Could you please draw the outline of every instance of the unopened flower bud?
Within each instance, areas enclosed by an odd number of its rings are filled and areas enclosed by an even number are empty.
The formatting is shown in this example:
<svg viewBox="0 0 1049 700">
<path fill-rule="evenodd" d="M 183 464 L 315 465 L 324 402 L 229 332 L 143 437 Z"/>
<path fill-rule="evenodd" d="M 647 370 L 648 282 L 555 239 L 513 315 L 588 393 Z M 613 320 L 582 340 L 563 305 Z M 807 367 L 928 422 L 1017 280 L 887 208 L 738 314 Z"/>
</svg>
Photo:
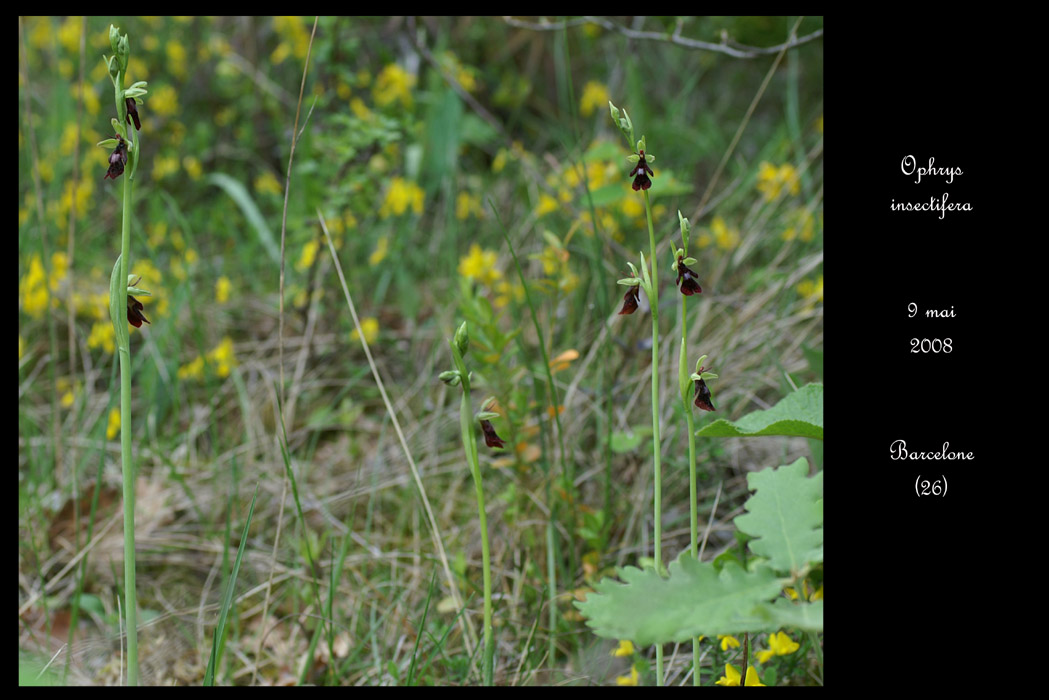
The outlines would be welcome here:
<svg viewBox="0 0 1049 700">
<path fill-rule="evenodd" d="M 454 340 L 456 346 L 461 356 L 465 357 L 469 347 L 469 339 L 467 323 L 464 321 L 455 333 Z"/>
</svg>

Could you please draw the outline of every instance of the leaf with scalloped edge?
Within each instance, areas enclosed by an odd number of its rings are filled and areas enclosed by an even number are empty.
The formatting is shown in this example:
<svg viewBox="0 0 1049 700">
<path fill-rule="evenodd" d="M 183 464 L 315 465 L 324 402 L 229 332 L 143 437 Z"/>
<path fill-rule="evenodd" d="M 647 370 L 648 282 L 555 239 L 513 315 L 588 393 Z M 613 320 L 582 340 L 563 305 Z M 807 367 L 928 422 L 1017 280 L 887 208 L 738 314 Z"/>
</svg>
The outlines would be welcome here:
<svg viewBox="0 0 1049 700">
<path fill-rule="evenodd" d="M 797 574 L 809 564 L 823 561 L 823 472 L 808 478 L 808 461 L 804 458 L 800 458 L 792 464 L 773 469 L 769 468 L 747 474 L 748 488 L 756 492 L 743 505 L 748 512 L 735 518 L 734 523 L 740 531 L 755 538 L 747 544 L 754 554 L 766 558 L 770 566 L 777 571 Z"/>
<path fill-rule="evenodd" d="M 723 419 L 717 420 L 696 431 L 696 436 L 715 437 L 740 437 L 778 435 L 799 436 L 823 440 L 823 385 L 819 383 L 811 383 L 788 395 L 771 408 L 752 412 L 734 422 Z"/>
<path fill-rule="evenodd" d="M 760 617 L 769 621 L 775 627 L 791 627 L 806 631 L 823 632 L 823 600 L 817 600 L 810 603 L 802 603 L 780 598 L 771 604 L 763 604 L 756 609 L 755 614 Z"/>
<path fill-rule="evenodd" d="M 596 635 L 611 639 L 628 639 L 639 645 L 683 641 L 701 635 L 732 634 L 744 632 L 777 631 L 774 623 L 758 615 L 758 608 L 779 594 L 786 582 L 766 566 L 759 566 L 753 571 L 745 571 L 730 561 L 719 573 L 711 562 L 697 562 L 685 550 L 668 568 L 669 576 L 665 580 L 652 570 L 644 571 L 635 567 L 624 567 L 618 571 L 623 584 L 607 577 L 598 583 L 585 601 L 575 603 Z"/>
</svg>

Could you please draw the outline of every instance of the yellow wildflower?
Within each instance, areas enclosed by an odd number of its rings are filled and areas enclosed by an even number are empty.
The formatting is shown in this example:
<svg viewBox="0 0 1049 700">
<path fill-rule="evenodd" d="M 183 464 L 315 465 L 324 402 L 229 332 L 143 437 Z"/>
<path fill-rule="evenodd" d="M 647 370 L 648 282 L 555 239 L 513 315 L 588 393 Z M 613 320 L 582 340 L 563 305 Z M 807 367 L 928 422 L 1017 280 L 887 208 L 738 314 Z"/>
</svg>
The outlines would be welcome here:
<svg viewBox="0 0 1049 700">
<path fill-rule="evenodd" d="M 183 168 L 192 179 L 195 180 L 199 179 L 202 175 L 203 171 L 201 163 L 195 156 L 188 155 L 183 158 L 182 163 Z"/>
<path fill-rule="evenodd" d="M 398 100 L 406 108 L 410 108 L 412 104 L 411 88 L 415 85 L 416 78 L 395 63 L 391 63 L 384 68 L 377 77 L 372 90 L 374 100 L 377 105 L 384 107 Z"/>
<path fill-rule="evenodd" d="M 82 17 L 78 16 L 69 16 L 60 26 L 57 33 L 59 42 L 65 50 L 71 53 L 78 53 L 81 30 Z"/>
<path fill-rule="evenodd" d="M 464 220 L 472 215 L 479 219 L 484 217 L 484 211 L 480 201 L 480 197 L 476 195 L 472 195 L 465 191 L 460 191 L 457 196 L 456 202 L 455 215 L 458 220 Z"/>
<path fill-rule="evenodd" d="M 632 666 L 629 676 L 616 676 L 616 682 L 617 686 L 637 686 L 639 682 L 639 674 L 635 666 Z"/>
<path fill-rule="evenodd" d="M 372 317 L 365 317 L 360 320 L 361 331 L 363 332 L 365 342 L 369 345 L 374 344 L 378 337 L 379 329 L 379 324 L 376 318 Z M 355 327 L 351 332 L 350 337 L 351 341 L 355 342 L 359 342 L 361 335 Z"/>
<path fill-rule="evenodd" d="M 619 657 L 632 656 L 635 652 L 635 648 L 631 641 L 627 640 L 620 640 L 616 649 L 611 652 L 611 656 Z"/>
<path fill-rule="evenodd" d="M 486 286 L 490 286 L 501 278 L 503 274 L 496 268 L 497 252 L 490 250 L 482 251 L 479 245 L 475 243 L 471 246 L 468 254 L 460 259 L 458 271 L 462 276 Z"/>
<path fill-rule="evenodd" d="M 812 280 L 802 280 L 796 287 L 797 292 L 805 299 L 807 307 L 812 307 L 815 303 L 819 303 L 823 302 L 823 275 L 820 275 L 814 283 Z"/>
<path fill-rule="evenodd" d="M 729 250 L 733 249 L 738 245 L 740 238 L 738 231 L 734 229 L 730 229 L 725 222 L 720 216 L 716 216 L 711 224 L 710 229 L 715 244 L 720 248 L 724 250 Z"/>
<path fill-rule="evenodd" d="M 202 356 L 197 356 L 194 360 L 187 364 L 180 367 L 177 371 L 177 378 L 181 380 L 189 378 L 198 379 L 203 379 L 204 359 Z"/>
<path fill-rule="evenodd" d="M 609 93 L 607 87 L 602 83 L 595 81 L 588 81 L 584 87 L 583 93 L 580 103 L 580 112 L 582 116 L 587 117 L 594 113 L 597 110 L 606 110 L 609 99 Z"/>
<path fill-rule="evenodd" d="M 548 194 L 544 193 L 540 195 L 539 204 L 536 210 L 536 217 L 541 217 L 549 213 L 559 209 L 558 201 Z"/>
<path fill-rule="evenodd" d="M 715 682 L 717 685 L 728 686 L 739 686 L 741 678 L 740 671 L 730 664 L 726 664 L 726 668 L 725 675 Z M 766 687 L 759 680 L 756 671 L 753 666 L 748 666 L 745 682 L 745 686 L 757 686 Z"/>
<path fill-rule="evenodd" d="M 170 116 L 174 114 L 178 111 L 178 105 L 177 94 L 172 86 L 166 85 L 151 91 L 149 99 L 149 111 L 159 116 Z"/>
<path fill-rule="evenodd" d="M 790 163 L 785 163 L 778 168 L 765 161 L 759 167 L 757 189 L 764 193 L 766 201 L 771 201 L 777 199 L 785 187 L 793 195 L 797 195 L 800 190 L 800 185 L 798 175 L 794 167 Z"/>
<path fill-rule="evenodd" d="M 363 121 L 368 121 L 371 117 L 372 113 L 359 97 L 355 97 L 350 100 L 350 107 L 356 116 Z"/>
<path fill-rule="evenodd" d="M 393 178 L 387 191 L 384 201 L 379 210 L 379 216 L 384 219 L 392 215 L 403 215 L 410 206 L 415 214 L 420 215 L 423 211 L 424 192 L 416 183 L 398 176 Z"/>
<path fill-rule="evenodd" d="M 220 304 L 224 304 L 228 302 L 231 288 L 231 282 L 229 278 L 223 275 L 216 280 L 215 287 L 215 292 L 216 302 Z"/>
<path fill-rule="evenodd" d="M 303 247 L 300 257 L 295 266 L 296 270 L 301 271 L 308 270 L 314 263 L 319 247 L 319 241 L 315 238 L 306 243 Z"/>
<path fill-rule="evenodd" d="M 722 651 L 726 651 L 730 648 L 735 648 L 740 646 L 738 639 L 730 635 L 717 635 L 717 639 L 721 641 L 721 647 Z"/>
<path fill-rule="evenodd" d="M 504 169 L 508 161 L 512 156 L 511 152 L 505 148 L 500 148 L 494 159 L 493 158 L 491 169 L 493 173 L 499 173 Z"/>
<path fill-rule="evenodd" d="M 159 156 L 154 159 L 154 165 L 152 173 L 152 178 L 159 181 L 168 176 L 177 173 L 180 167 L 179 158 L 175 155 Z"/>
<path fill-rule="evenodd" d="M 494 290 L 496 294 L 493 300 L 493 304 L 500 309 L 506 306 L 512 299 L 519 303 L 525 300 L 525 291 L 520 282 L 516 280 L 512 281 L 504 279 L 498 279 L 494 284 Z"/>
<path fill-rule="evenodd" d="M 781 631 L 777 633 L 770 635 L 768 641 L 770 649 L 759 651 L 756 655 L 757 659 L 760 663 L 764 663 L 773 656 L 787 655 L 797 651 L 801 646 L 797 643 L 790 639 L 786 633 Z"/>
<path fill-rule="evenodd" d="M 635 219 L 639 218 L 644 215 L 644 206 L 642 200 L 634 197 L 625 197 L 620 202 L 620 208 L 624 215 L 630 218 Z"/>
<path fill-rule="evenodd" d="M 120 418 L 121 416 L 119 408 L 113 407 L 109 413 L 106 433 L 107 439 L 111 440 L 116 437 L 120 429 L 121 422 Z"/>
<path fill-rule="evenodd" d="M 450 52 L 445 52 L 440 59 L 440 63 L 445 70 L 452 75 L 462 88 L 468 92 L 474 92 L 477 88 L 477 83 L 475 75 L 476 71 L 474 68 L 466 66 L 459 62 L 458 58 Z"/>
<path fill-rule="evenodd" d="M 208 360 L 214 364 L 215 368 L 215 373 L 220 377 L 227 377 L 230 373 L 232 368 L 238 364 L 234 355 L 232 338 L 226 336 L 223 341 L 208 354 Z"/>
<path fill-rule="evenodd" d="M 68 408 L 73 405 L 75 398 L 75 392 L 80 388 L 72 385 L 68 378 L 61 377 L 56 379 L 56 390 L 60 395 L 59 403 L 62 408 Z"/>
<path fill-rule="evenodd" d="M 305 25 L 300 16 L 276 16 L 274 20 L 274 31 L 285 40 L 278 47 L 282 54 L 281 62 L 291 52 L 300 60 L 305 58 L 310 40 L 310 31 Z M 274 61 L 276 64 L 281 61 Z"/>
<path fill-rule="evenodd" d="M 63 252 L 56 252 L 52 254 L 51 263 L 51 273 L 49 282 L 52 292 L 57 292 L 60 284 L 65 278 L 68 272 L 68 256 Z"/>
<path fill-rule="evenodd" d="M 172 39 L 166 45 L 166 53 L 168 61 L 168 67 L 171 73 L 180 78 L 184 77 L 187 71 L 186 62 L 186 50 L 184 46 L 176 40 Z"/>
<path fill-rule="evenodd" d="M 45 272 L 39 255 L 34 255 L 30 260 L 29 270 L 25 277 L 20 281 L 20 295 L 22 299 L 22 306 L 24 311 L 33 318 L 41 318 L 47 308 L 48 294 L 45 284 Z"/>
<path fill-rule="evenodd" d="M 369 265 L 374 267 L 384 260 L 388 251 L 388 235 L 381 235 L 376 244 L 375 248 L 369 257 Z"/>
<path fill-rule="evenodd" d="M 111 353 L 115 352 L 115 331 L 111 321 L 107 318 L 93 323 L 87 342 L 89 349 L 101 348 L 107 353 Z M 108 294 L 107 296 L 107 310 L 108 308 Z"/>
<path fill-rule="evenodd" d="M 267 170 L 255 178 L 254 185 L 256 192 L 261 193 L 267 193 L 277 195 L 281 195 L 283 191 L 281 184 L 273 174 Z"/>
<path fill-rule="evenodd" d="M 51 21 L 49 17 L 42 17 L 31 21 L 27 18 L 26 25 L 30 28 L 28 32 L 29 41 L 32 46 L 39 49 L 49 48 L 53 40 Z"/>
<path fill-rule="evenodd" d="M 65 124 L 60 140 L 59 153 L 64 156 L 70 156 L 76 148 L 77 144 L 77 135 L 78 129 L 76 121 L 70 121 Z"/>
</svg>

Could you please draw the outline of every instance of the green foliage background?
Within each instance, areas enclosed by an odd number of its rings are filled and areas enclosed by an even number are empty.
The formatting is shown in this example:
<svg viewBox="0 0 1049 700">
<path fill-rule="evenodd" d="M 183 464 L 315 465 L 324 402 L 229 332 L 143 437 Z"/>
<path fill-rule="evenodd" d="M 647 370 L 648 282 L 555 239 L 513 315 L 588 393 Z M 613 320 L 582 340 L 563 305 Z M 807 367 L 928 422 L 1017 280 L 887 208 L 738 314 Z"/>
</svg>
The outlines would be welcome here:
<svg viewBox="0 0 1049 700">
<path fill-rule="evenodd" d="M 219 683 L 282 682 L 290 677 L 320 683 L 402 683 L 440 684 L 477 682 L 445 590 L 427 593 L 435 562 L 415 491 L 341 296 L 317 215 L 331 231 L 367 336 L 404 424 L 472 609 L 480 609 L 476 518 L 455 421 L 456 396 L 435 379 L 450 364 L 445 339 L 468 319 L 475 384 L 499 402 L 497 429 L 514 449 L 484 457 L 500 595 L 498 683 L 609 682 L 621 670 L 575 615 L 571 597 L 652 550 L 643 521 L 650 501 L 647 326 L 639 315 L 619 317 L 619 278 L 648 242 L 623 143 L 608 117 L 607 99 L 626 109 L 657 159 L 652 190 L 658 242 L 678 241 L 677 210 L 692 219 L 692 248 L 705 294 L 690 302 L 690 358 L 711 355 L 718 418 L 735 421 L 822 377 L 823 112 L 822 37 L 789 50 L 748 118 L 774 55 L 743 58 L 638 38 L 573 19 L 563 31 L 540 31 L 495 18 L 320 18 L 312 45 L 286 211 L 285 365 L 289 447 L 309 521 L 285 520 L 275 560 L 270 557 L 281 507 L 284 469 L 274 445 L 281 223 L 292 132 L 313 17 L 25 17 L 21 28 L 19 104 L 19 393 L 20 643 L 48 657 L 64 641 L 73 599 L 93 612 L 80 614 L 74 642 L 117 634 L 113 592 L 119 570 L 102 538 L 81 567 L 63 570 L 112 512 L 119 452 L 110 421 L 113 353 L 106 344 L 108 273 L 119 244 L 120 188 L 105 180 L 112 89 L 103 64 L 111 22 L 129 35 L 133 52 L 127 81 L 148 80 L 130 262 L 154 296 L 145 300 L 150 326 L 132 332 L 135 447 L 141 482 L 143 605 L 162 631 L 144 638 L 142 657 L 173 659 L 143 672 L 154 681 L 199 682 L 210 639 L 185 620 L 214 620 L 218 576 L 228 573 L 248 495 L 258 481 L 262 489 L 237 593 L 244 594 L 281 571 L 264 629 L 259 596 L 248 596 L 233 617 Z M 803 439 L 700 440 L 702 520 L 722 487 L 716 523 L 747 500 L 746 473 L 823 452 Z M 687 451 L 675 394 L 677 343 L 669 342 L 666 362 L 664 515 L 670 553 L 687 547 Z M 547 352 L 554 364 L 574 491 L 560 489 L 558 451 L 536 336 L 492 207 L 507 225 L 539 307 Z M 796 17 L 682 18 L 682 35 L 759 47 L 783 43 Z M 551 498 L 574 508 L 558 540 L 560 630 L 546 629 L 544 526 Z M 307 665 L 304 640 L 316 628 L 313 586 L 328 588 L 332 557 L 349 536 L 337 618 Z M 698 205 L 742 123 L 745 127 L 703 211 Z M 664 289 L 664 333 L 675 339 L 678 298 Z M 734 546 L 729 524 L 711 532 L 707 557 Z M 76 659 L 81 681 L 105 682 L 113 671 Z M 641 30 L 673 32 L 678 18 L 645 18 Z M 556 638 L 556 672 L 542 659 L 549 636 Z M 818 16 L 801 22 L 799 37 L 823 28 Z M 420 639 L 414 657 L 399 641 L 406 631 Z M 245 675 L 240 659 L 258 654 L 258 673 Z M 761 430 L 707 420 L 708 430 Z M 306 573 L 307 551 L 327 563 Z M 664 285 L 670 274 L 668 253 L 659 262 Z M 80 27 L 86 27 L 81 85 Z"/>
</svg>

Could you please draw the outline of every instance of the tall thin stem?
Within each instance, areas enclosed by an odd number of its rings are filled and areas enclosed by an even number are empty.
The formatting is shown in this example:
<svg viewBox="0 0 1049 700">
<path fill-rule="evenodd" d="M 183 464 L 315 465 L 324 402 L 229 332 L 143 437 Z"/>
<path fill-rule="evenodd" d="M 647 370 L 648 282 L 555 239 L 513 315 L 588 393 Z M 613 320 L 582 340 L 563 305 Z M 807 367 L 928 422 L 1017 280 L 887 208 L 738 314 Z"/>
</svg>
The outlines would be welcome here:
<svg viewBox="0 0 1049 700">
<path fill-rule="evenodd" d="M 694 419 L 689 392 L 690 382 L 685 381 L 689 375 L 687 363 L 686 345 L 687 341 L 687 316 L 686 295 L 681 296 L 681 350 L 679 360 L 679 378 L 681 399 L 687 427 L 689 460 L 689 503 L 690 525 L 690 556 L 694 559 L 698 559 L 698 531 L 697 480 Z M 700 683 L 700 655 L 698 638 L 693 638 L 693 685 L 698 687 Z"/>
<path fill-rule="evenodd" d="M 650 302 L 652 322 L 652 360 L 651 364 L 652 382 L 651 386 L 654 476 L 654 556 L 657 572 L 662 573 L 663 567 L 661 551 L 661 462 L 660 458 L 661 442 L 659 418 L 659 379 L 658 368 L 659 346 L 658 309 L 658 286 L 656 256 L 656 248 L 649 195 L 647 190 L 643 190 L 650 245 Z M 663 685 L 663 657 L 661 644 L 656 647 L 656 685 Z"/>
<path fill-rule="evenodd" d="M 492 605 L 492 591 L 490 553 L 483 487 L 477 452 L 477 447 L 470 391 L 469 374 L 456 343 L 450 342 L 454 363 L 461 376 L 462 397 L 460 408 L 460 424 L 462 440 L 475 486 L 479 512 L 479 520 L 482 549 L 482 566 L 484 609 L 484 654 L 482 664 L 483 683 L 487 686 L 493 685 L 494 648 Z"/>
<path fill-rule="evenodd" d="M 136 593 L 134 516 L 135 508 L 135 471 L 132 458 L 131 435 L 131 367 L 129 334 L 125 333 L 120 338 L 119 356 L 121 389 L 121 445 L 124 513 L 124 553 L 125 609 L 127 637 L 128 669 L 127 684 L 131 686 L 138 686 L 137 629 L 137 597 Z M 124 179 L 120 268 L 120 278 L 121 302 L 118 308 L 127 309 L 127 287 L 132 207 L 132 175 L 131 168 Z M 126 319 L 119 319 L 115 322 L 127 323 Z"/>
</svg>

